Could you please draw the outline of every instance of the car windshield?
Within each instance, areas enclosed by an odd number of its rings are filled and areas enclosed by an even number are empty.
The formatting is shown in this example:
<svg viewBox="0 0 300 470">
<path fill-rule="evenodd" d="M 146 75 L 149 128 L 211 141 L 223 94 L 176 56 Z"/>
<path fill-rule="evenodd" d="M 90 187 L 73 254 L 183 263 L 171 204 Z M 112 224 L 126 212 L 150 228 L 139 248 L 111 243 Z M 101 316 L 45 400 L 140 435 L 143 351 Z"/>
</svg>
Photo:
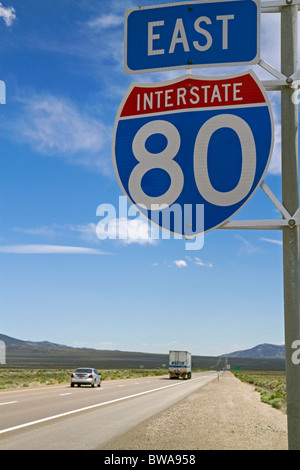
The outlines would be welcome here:
<svg viewBox="0 0 300 470">
<path fill-rule="evenodd" d="M 81 369 L 76 369 L 75 373 L 92 373 L 92 369 L 80 368 Z"/>
</svg>

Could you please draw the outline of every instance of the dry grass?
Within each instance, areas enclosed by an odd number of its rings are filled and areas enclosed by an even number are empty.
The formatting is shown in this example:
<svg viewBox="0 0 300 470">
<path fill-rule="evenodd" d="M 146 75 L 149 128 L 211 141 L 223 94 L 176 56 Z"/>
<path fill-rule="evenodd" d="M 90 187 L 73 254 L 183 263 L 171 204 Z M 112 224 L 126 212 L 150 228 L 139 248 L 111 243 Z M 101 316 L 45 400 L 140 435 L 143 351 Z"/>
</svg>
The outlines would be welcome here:
<svg viewBox="0 0 300 470">
<path fill-rule="evenodd" d="M 280 409 L 285 412 L 286 408 L 286 381 L 285 372 L 281 372 L 259 371 L 245 371 L 241 372 L 234 372 L 234 375 L 242 381 L 250 383 L 255 385 L 257 391 L 260 393 L 262 402 L 269 404 L 275 408 Z"/>
<path fill-rule="evenodd" d="M 69 383 L 71 374 L 75 369 L 0 369 L 0 389 L 24 387 L 44 385 L 51 385 Z M 163 375 L 167 373 L 166 369 L 107 369 L 101 370 L 102 380 L 110 380 L 127 378 Z"/>
</svg>

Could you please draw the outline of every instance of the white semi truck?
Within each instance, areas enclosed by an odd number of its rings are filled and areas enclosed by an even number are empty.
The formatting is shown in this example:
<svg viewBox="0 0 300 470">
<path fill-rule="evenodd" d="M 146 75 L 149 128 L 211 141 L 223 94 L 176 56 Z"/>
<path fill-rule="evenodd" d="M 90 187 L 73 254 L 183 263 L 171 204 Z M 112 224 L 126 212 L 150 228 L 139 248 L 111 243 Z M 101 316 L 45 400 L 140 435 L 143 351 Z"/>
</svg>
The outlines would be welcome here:
<svg viewBox="0 0 300 470">
<path fill-rule="evenodd" d="M 170 350 L 169 353 L 169 375 L 170 379 L 180 378 L 187 379 L 191 379 L 192 374 L 191 363 L 191 353 L 187 351 L 180 351 Z"/>
</svg>

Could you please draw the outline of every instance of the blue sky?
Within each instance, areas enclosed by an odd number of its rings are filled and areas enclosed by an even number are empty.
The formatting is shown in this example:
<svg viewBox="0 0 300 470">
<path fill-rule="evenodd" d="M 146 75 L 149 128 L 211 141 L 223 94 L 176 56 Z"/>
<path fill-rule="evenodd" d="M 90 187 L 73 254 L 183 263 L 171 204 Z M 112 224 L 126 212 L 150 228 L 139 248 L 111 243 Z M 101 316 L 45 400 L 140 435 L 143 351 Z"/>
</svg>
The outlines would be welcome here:
<svg viewBox="0 0 300 470">
<path fill-rule="evenodd" d="M 277 230 L 215 230 L 205 234 L 202 250 L 187 250 L 185 239 L 136 239 L 137 221 L 130 220 L 129 238 L 100 240 L 95 232 L 100 217 L 95 214 L 99 205 L 110 204 L 117 208 L 122 193 L 114 173 L 111 151 L 114 121 L 120 102 L 132 82 L 159 82 L 183 75 L 184 71 L 179 70 L 127 76 L 123 69 L 123 17 L 125 9 L 156 4 L 152 1 L 139 0 L 138 5 L 130 0 L 26 0 L 2 0 L 0 4 L 0 79 L 6 84 L 6 104 L 1 104 L 0 137 L 1 141 L 0 220 L 1 332 L 13 337 L 36 341 L 47 340 L 72 346 L 164 353 L 172 349 L 186 349 L 197 355 L 217 355 L 267 342 L 277 344 L 284 343 L 284 329 L 281 232 Z M 262 14 L 261 57 L 275 68 L 280 69 L 279 14 Z M 265 181 L 277 197 L 281 198 L 280 155 L 280 92 L 269 92 L 275 123 L 275 142 L 273 156 Z M 234 220 L 282 218 L 260 187 L 243 209 L 235 216 Z M 216 69 L 193 69 L 195 74 L 224 75 L 246 70 L 247 67 L 223 67 Z M 262 80 L 273 78 L 258 65 L 252 68 Z"/>
</svg>

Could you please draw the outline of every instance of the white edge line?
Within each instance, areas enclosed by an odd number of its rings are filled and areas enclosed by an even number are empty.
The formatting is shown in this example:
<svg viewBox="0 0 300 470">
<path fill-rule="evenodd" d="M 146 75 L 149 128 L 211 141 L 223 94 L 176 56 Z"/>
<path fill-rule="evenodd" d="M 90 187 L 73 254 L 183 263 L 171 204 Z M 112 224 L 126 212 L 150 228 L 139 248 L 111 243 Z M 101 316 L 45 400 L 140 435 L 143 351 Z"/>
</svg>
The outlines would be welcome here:
<svg viewBox="0 0 300 470">
<path fill-rule="evenodd" d="M 0 406 L 5 405 L 11 404 L 18 403 L 18 401 L 12 401 L 8 402 L 0 403 Z"/>
<path fill-rule="evenodd" d="M 6 429 L 0 430 L 0 435 L 5 433 L 34 425 L 56 419 L 62 417 L 77 413 L 91 409 L 103 406 L 109 404 L 114 403 L 128 399 L 143 395 L 154 392 L 159 390 L 176 386 L 186 384 L 186 382 L 179 383 L 173 384 L 154 389 L 123 397 L 105 402 L 104 402 L 78 409 L 55 415 L 30 422 L 8 428 Z M 195 379 L 191 380 L 198 380 L 202 378 L 202 377 Z"/>
<path fill-rule="evenodd" d="M 143 118 L 145 117 L 166 115 L 167 114 L 177 114 L 182 113 L 202 111 L 223 110 L 229 109 L 230 110 L 245 108 L 256 107 L 260 107 L 267 106 L 266 101 L 261 103 L 254 103 L 235 105 L 214 106 L 210 106 L 201 108 L 187 108 L 176 110 L 168 110 L 142 114 L 142 113 L 134 115 L 126 116 L 119 117 L 119 121 L 131 119 Z"/>
</svg>

